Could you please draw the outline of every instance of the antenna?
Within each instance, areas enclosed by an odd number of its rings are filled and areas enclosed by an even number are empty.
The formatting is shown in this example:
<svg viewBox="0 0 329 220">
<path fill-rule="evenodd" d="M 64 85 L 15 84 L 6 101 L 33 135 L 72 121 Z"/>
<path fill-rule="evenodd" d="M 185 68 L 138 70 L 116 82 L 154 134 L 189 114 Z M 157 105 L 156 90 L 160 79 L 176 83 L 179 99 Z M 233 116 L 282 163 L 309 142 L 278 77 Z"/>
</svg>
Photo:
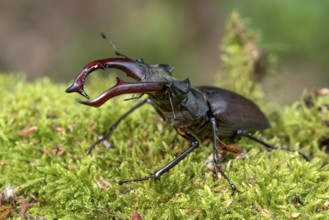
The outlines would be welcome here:
<svg viewBox="0 0 329 220">
<path fill-rule="evenodd" d="M 166 92 L 166 93 L 168 96 L 171 107 L 173 114 L 173 115 L 174 120 L 178 120 L 177 119 L 175 112 L 175 111 L 172 100 L 172 95 L 169 93 L 171 88 L 172 88 L 173 82 L 171 82 L 169 86 L 167 91 Z"/>
<path fill-rule="evenodd" d="M 177 120 L 176 113 L 175 115 L 175 111 L 172 101 L 171 97 L 172 98 L 170 93 L 168 93 L 168 95 L 170 103 L 172 109 L 173 115 L 174 120 Z"/>
<path fill-rule="evenodd" d="M 121 56 L 126 58 L 129 59 L 127 56 L 119 52 L 118 51 L 116 45 L 112 42 L 110 38 L 108 38 L 102 31 L 101 33 L 101 37 L 110 43 L 111 46 L 117 56 Z"/>
</svg>

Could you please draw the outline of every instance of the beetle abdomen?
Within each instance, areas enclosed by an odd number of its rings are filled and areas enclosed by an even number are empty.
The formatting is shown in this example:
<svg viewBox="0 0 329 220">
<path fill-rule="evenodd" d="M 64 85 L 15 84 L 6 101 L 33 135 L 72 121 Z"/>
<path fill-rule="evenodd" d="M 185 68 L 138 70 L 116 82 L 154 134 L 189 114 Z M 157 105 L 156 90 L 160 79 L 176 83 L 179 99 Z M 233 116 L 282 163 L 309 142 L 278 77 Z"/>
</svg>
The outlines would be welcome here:
<svg viewBox="0 0 329 220">
<path fill-rule="evenodd" d="M 223 89 L 215 87 L 207 86 L 203 86 L 196 88 L 204 94 L 210 107 L 211 112 L 213 116 L 217 119 L 218 129 L 219 136 L 228 136 L 232 135 L 235 131 L 240 130 L 261 130 L 269 127 L 269 122 L 264 114 L 255 103 L 248 99 L 242 96 L 230 91 Z"/>
</svg>

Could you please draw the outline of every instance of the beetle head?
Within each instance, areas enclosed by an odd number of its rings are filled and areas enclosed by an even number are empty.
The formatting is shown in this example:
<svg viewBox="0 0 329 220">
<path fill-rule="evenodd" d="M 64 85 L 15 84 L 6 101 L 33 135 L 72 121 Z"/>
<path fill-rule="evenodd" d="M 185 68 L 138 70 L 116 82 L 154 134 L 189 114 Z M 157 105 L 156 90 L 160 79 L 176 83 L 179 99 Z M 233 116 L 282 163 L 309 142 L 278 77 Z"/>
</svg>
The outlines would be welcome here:
<svg viewBox="0 0 329 220">
<path fill-rule="evenodd" d="M 154 80 L 154 81 L 145 80 L 149 74 L 149 66 L 140 59 L 134 61 L 128 58 L 109 58 L 105 59 L 93 61 L 86 65 L 77 77 L 73 84 L 65 91 L 68 93 L 76 92 L 88 99 L 89 97 L 84 90 L 84 85 L 86 77 L 92 72 L 98 69 L 114 68 L 121 70 L 127 74 L 127 76 L 136 80 L 140 82 L 135 83 L 125 82 L 118 78 L 117 79 L 117 84 L 113 87 L 105 92 L 95 99 L 91 101 L 84 101 L 78 100 L 80 103 L 92 106 L 99 106 L 106 102 L 109 99 L 115 96 L 123 94 L 132 93 L 145 93 L 158 92 L 163 91 L 168 83 L 165 81 Z M 167 65 L 161 65 L 169 74 L 174 69 Z"/>
</svg>

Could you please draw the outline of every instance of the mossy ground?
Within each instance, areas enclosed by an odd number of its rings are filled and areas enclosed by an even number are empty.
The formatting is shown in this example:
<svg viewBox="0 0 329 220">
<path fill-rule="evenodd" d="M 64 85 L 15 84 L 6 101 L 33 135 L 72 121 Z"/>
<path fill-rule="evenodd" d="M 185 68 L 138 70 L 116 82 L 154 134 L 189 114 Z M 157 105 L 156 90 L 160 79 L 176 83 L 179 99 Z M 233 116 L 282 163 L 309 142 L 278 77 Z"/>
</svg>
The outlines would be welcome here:
<svg viewBox="0 0 329 220">
<path fill-rule="evenodd" d="M 315 106 L 309 109 L 299 102 L 277 113 L 274 129 L 266 132 L 266 138 L 273 143 L 288 143 L 297 148 L 302 144 L 302 151 L 314 158 L 308 163 L 296 154 L 284 151 L 260 152 L 261 146 L 243 138 L 238 144 L 248 149 L 248 158 L 229 161 L 226 173 L 236 185 L 239 191 L 232 199 L 229 185 L 222 179 L 218 180 L 204 165 L 205 160 L 211 152 L 211 146 L 202 146 L 157 182 L 147 181 L 119 186 L 118 181 L 125 178 L 145 176 L 163 165 L 188 146 L 174 131 L 170 126 L 160 124 L 158 117 L 150 106 L 146 106 L 127 118 L 111 137 L 113 148 L 97 147 L 91 156 L 84 155 L 91 142 L 122 114 L 133 105 L 133 101 L 125 102 L 119 98 L 110 102 L 100 109 L 83 106 L 74 102 L 72 96 L 64 94 L 65 85 L 53 83 L 46 79 L 28 83 L 21 78 L 2 74 L 0 80 L 1 85 L 0 174 L 0 186 L 3 191 L 9 184 L 16 188 L 16 195 L 23 196 L 27 201 L 34 197 L 33 205 L 26 212 L 31 216 L 45 216 L 49 219 L 54 218 L 107 218 L 112 217 L 126 219 L 131 217 L 134 209 L 147 219 L 183 219 L 256 218 L 288 218 L 294 213 L 299 213 L 302 220 L 311 217 L 325 219 L 329 212 L 323 205 L 329 200 L 329 166 L 323 166 L 323 162 L 328 161 L 327 154 L 319 149 L 321 135 L 328 135 L 328 127 L 321 126 L 321 120 Z M 96 80 L 91 87 L 96 93 L 105 87 L 104 80 Z M 317 99 L 316 103 L 329 103 L 329 95 Z M 11 215 L 18 218 L 21 200 L 17 202 L 16 211 Z M 304 205 L 295 202 L 297 195 Z M 272 136 L 279 133 L 282 139 Z"/>
<path fill-rule="evenodd" d="M 34 82 L 26 82 L 22 76 L 2 74 L 0 78 L 0 188 L 1 192 L 9 185 L 15 188 L 16 195 L 14 201 L 0 203 L 0 217 L 5 215 L 5 207 L 11 206 L 10 217 L 19 219 L 23 206 L 29 205 L 23 213 L 26 217 L 40 219 L 130 219 L 135 209 L 145 219 L 287 219 L 291 218 L 306 219 L 328 219 L 329 183 L 329 165 L 324 166 L 324 162 L 328 162 L 329 128 L 329 95 L 316 92 L 284 108 L 275 108 L 271 105 L 263 104 L 265 99 L 260 99 L 261 107 L 271 120 L 272 128 L 256 134 L 276 145 L 289 145 L 299 149 L 312 158 L 309 163 L 297 154 L 280 150 L 267 152 L 258 144 L 246 139 L 238 140 L 237 144 L 248 150 L 247 158 L 227 161 L 226 174 L 235 184 L 239 192 L 232 197 L 230 187 L 226 180 L 218 178 L 204 166 L 206 159 L 212 151 L 212 143 L 201 146 L 169 172 L 163 175 L 160 181 L 148 181 L 119 185 L 118 180 L 147 175 L 164 165 L 189 146 L 181 139 L 170 125 L 163 124 L 151 106 L 145 106 L 131 115 L 119 126 L 110 139 L 113 146 L 109 149 L 99 145 L 89 157 L 85 153 L 89 145 L 101 134 L 121 115 L 134 105 L 135 101 L 124 101 L 120 97 L 112 100 L 100 108 L 87 107 L 74 102 L 73 96 L 63 93 L 68 85 L 54 83 L 47 79 L 41 79 Z M 88 86 L 90 95 L 94 97 L 111 86 L 111 79 L 95 77 Z M 256 89 L 255 98 L 259 98 L 260 91 Z"/>
</svg>

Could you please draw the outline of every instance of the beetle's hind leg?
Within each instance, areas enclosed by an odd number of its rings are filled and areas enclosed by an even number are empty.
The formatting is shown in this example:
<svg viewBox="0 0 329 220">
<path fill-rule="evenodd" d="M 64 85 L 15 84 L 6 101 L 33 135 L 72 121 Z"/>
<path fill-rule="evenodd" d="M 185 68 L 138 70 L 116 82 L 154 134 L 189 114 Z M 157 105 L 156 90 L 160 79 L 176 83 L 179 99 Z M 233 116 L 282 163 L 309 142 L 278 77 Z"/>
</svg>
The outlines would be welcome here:
<svg viewBox="0 0 329 220">
<path fill-rule="evenodd" d="M 139 102 L 132 108 L 124 114 L 112 125 L 108 131 L 101 136 L 100 137 L 99 139 L 92 144 L 90 146 L 87 151 L 87 154 L 90 154 L 93 149 L 94 149 L 96 145 L 106 140 L 114 131 L 121 122 L 128 116 L 137 109 L 144 105 L 145 103 L 149 102 L 149 99 L 145 99 L 145 100 Z"/>
<path fill-rule="evenodd" d="M 227 180 L 230 185 L 232 190 L 232 194 L 233 194 L 237 191 L 236 187 L 233 183 L 224 172 L 221 168 L 222 158 L 223 152 L 220 151 L 223 151 L 223 145 L 226 145 L 222 142 L 221 142 L 217 135 L 217 126 L 216 119 L 213 117 L 209 119 L 212 125 L 213 135 L 214 140 L 213 157 L 216 172 L 221 174 L 221 176 Z"/>
<path fill-rule="evenodd" d="M 296 152 L 301 156 L 307 161 L 310 161 L 310 159 L 303 153 L 293 148 L 284 146 L 282 147 L 277 147 L 272 145 L 268 143 L 263 141 L 264 140 L 259 139 L 247 132 L 243 130 L 238 130 L 237 133 L 237 135 L 243 136 L 248 138 L 256 142 L 261 144 L 267 148 L 271 149 L 280 149 L 292 152 Z"/>
</svg>

